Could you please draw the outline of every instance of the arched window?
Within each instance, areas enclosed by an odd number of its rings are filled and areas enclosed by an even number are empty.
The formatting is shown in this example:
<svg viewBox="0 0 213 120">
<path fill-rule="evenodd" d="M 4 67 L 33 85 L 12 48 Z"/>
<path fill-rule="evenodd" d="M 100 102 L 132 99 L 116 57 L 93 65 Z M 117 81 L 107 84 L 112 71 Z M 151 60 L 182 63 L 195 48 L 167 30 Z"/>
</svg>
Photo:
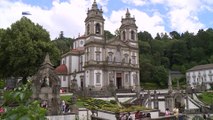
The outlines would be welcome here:
<svg viewBox="0 0 213 120">
<path fill-rule="evenodd" d="M 135 40 L 135 33 L 132 29 L 131 34 L 131 39 L 134 40 Z"/>
<path fill-rule="evenodd" d="M 97 23 L 95 27 L 95 30 L 96 34 L 100 34 L 101 32 L 101 28 L 99 23 Z"/>
<path fill-rule="evenodd" d="M 88 23 L 87 28 L 87 35 L 91 34 L 90 33 L 90 25 Z"/>
<path fill-rule="evenodd" d="M 100 77 L 101 73 L 97 72 L 99 73 L 96 73 L 96 84 L 100 84 L 101 82 L 101 75 Z"/>
<path fill-rule="evenodd" d="M 124 30 L 123 33 L 123 40 L 126 40 L 126 35 Z"/>
</svg>

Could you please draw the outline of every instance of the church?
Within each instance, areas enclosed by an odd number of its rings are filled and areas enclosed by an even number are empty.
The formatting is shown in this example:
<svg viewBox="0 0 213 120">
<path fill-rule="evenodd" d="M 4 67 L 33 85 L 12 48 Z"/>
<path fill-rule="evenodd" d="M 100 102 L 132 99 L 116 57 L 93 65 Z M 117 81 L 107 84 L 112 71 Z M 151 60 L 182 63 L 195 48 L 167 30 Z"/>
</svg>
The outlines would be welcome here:
<svg viewBox="0 0 213 120">
<path fill-rule="evenodd" d="M 73 80 L 76 79 L 79 90 L 88 89 L 96 91 L 108 89 L 107 88 L 111 82 L 117 90 L 135 90 L 140 87 L 139 56 L 138 40 L 137 33 L 137 26 L 135 22 L 135 18 L 130 16 L 131 15 L 128 9 L 127 10 L 124 18 L 121 19 L 121 25 L 119 29 L 119 34 L 113 38 L 107 39 L 104 33 L 104 23 L 103 12 L 101 8 L 99 8 L 95 0 L 94 1 L 91 8 L 87 12 L 87 16 L 85 20 L 85 32 L 83 36 L 79 36 L 73 43 L 73 49 L 66 53 L 61 56 L 61 64 L 55 70 L 59 77 L 61 81 L 61 86 L 64 90 L 69 91 Z"/>
</svg>

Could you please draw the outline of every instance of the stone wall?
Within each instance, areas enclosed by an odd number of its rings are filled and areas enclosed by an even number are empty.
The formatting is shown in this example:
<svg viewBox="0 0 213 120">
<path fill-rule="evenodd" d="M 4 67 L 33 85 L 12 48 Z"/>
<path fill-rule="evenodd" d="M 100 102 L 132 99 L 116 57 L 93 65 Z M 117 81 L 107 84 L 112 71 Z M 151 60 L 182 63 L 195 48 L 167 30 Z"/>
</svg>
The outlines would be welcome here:
<svg viewBox="0 0 213 120">
<path fill-rule="evenodd" d="M 67 115 L 61 115 L 49 116 L 45 117 L 48 119 L 46 120 L 75 120 L 76 119 L 76 115 L 74 114 L 71 114 Z"/>
</svg>

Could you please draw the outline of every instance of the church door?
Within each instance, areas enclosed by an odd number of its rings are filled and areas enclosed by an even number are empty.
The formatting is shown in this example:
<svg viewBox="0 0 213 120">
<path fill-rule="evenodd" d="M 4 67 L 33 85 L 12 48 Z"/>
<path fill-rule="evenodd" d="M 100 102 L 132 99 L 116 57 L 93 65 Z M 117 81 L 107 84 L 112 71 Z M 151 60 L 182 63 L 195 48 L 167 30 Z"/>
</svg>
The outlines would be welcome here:
<svg viewBox="0 0 213 120">
<path fill-rule="evenodd" d="M 121 73 L 117 73 L 116 76 L 116 81 L 117 89 L 121 89 L 122 87 L 122 78 Z"/>
<path fill-rule="evenodd" d="M 82 91 L 84 88 L 84 81 L 82 80 L 84 80 L 83 76 L 80 76 L 80 86 Z"/>
</svg>

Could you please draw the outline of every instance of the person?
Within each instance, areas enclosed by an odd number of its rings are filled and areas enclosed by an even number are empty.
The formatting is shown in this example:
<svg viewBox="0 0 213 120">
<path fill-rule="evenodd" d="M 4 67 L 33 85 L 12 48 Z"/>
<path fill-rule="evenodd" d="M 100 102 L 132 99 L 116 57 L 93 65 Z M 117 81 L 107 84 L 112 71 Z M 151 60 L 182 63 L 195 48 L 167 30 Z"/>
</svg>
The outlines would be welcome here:
<svg viewBox="0 0 213 120">
<path fill-rule="evenodd" d="M 174 115 L 175 115 L 177 120 L 178 120 L 179 114 L 179 110 L 176 106 L 173 110 Z"/>
<path fill-rule="evenodd" d="M 126 119 L 127 115 L 125 114 L 124 114 L 120 116 L 119 120 L 126 120 L 127 118 Z"/>
<path fill-rule="evenodd" d="M 0 114 L 5 112 L 3 107 L 0 107 Z"/>
<path fill-rule="evenodd" d="M 69 104 L 65 103 L 65 113 L 69 112 L 70 111 L 69 106 Z"/>
<path fill-rule="evenodd" d="M 171 114 L 168 108 L 166 108 L 165 112 L 165 116 L 167 117 Z M 165 118 L 167 119 L 165 120 L 169 120 L 169 118 Z"/>
<path fill-rule="evenodd" d="M 126 118 L 126 120 L 133 120 L 131 115 L 129 111 Z"/>
<path fill-rule="evenodd" d="M 166 108 L 165 115 L 165 116 L 169 116 L 171 114 L 168 108 Z"/>
<path fill-rule="evenodd" d="M 147 113 L 146 117 L 149 118 L 151 118 L 151 114 L 149 113 Z"/>
<path fill-rule="evenodd" d="M 204 118 L 202 119 L 207 120 L 206 114 L 204 112 L 203 117 Z"/>
<path fill-rule="evenodd" d="M 47 101 L 45 99 L 43 102 L 42 100 L 41 107 L 45 108 L 49 107 L 47 105 Z"/>
<path fill-rule="evenodd" d="M 138 110 L 135 114 L 135 120 L 141 120 L 142 116 L 142 113 Z"/>
<path fill-rule="evenodd" d="M 65 112 L 65 109 L 66 105 L 64 100 L 62 100 L 62 111 Z"/>
</svg>

